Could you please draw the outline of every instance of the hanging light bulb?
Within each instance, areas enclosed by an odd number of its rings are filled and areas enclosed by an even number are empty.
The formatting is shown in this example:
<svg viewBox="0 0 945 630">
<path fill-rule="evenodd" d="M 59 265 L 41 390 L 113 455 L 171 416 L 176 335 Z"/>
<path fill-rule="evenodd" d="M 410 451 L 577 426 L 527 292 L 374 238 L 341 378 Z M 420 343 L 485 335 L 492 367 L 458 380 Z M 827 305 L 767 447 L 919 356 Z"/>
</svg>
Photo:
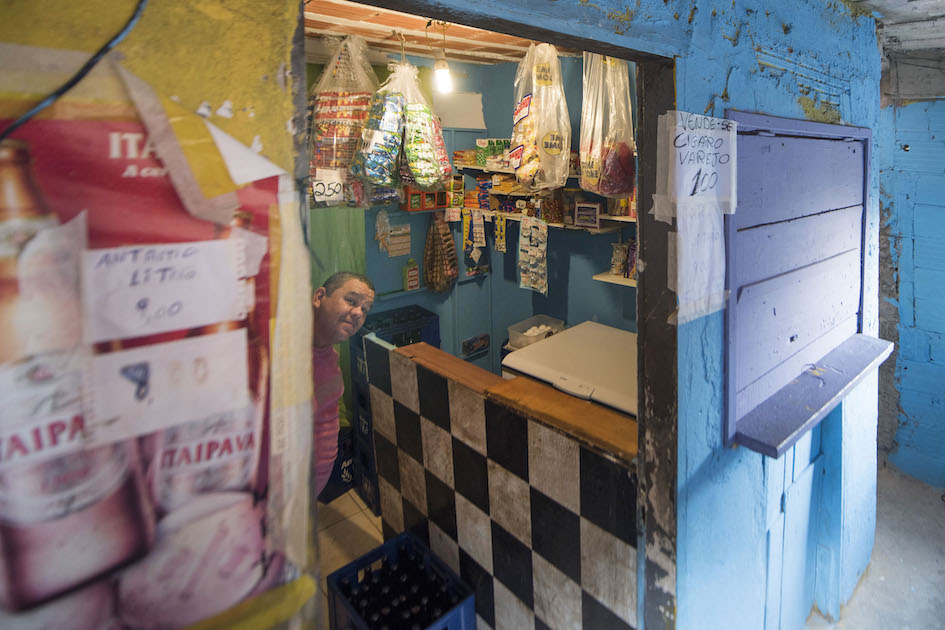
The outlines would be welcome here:
<svg viewBox="0 0 945 630">
<path fill-rule="evenodd" d="M 446 59 L 444 50 L 440 50 L 435 54 L 434 73 L 434 86 L 437 92 L 442 93 L 450 93 L 453 89 L 453 82 L 449 67 Z"/>
</svg>

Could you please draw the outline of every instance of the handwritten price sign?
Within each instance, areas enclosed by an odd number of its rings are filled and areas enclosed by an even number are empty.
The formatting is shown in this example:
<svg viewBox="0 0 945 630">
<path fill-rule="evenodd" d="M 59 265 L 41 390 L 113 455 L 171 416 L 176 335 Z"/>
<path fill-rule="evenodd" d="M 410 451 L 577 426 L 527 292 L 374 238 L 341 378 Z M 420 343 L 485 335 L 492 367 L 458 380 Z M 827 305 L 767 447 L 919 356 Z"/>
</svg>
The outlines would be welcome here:
<svg viewBox="0 0 945 630">
<path fill-rule="evenodd" d="M 235 239 L 147 246 L 137 246 L 85 251 L 83 261 L 86 340 L 90 342 L 134 337 L 206 325 L 222 321 L 242 319 L 245 315 L 247 295 L 240 281 L 242 262 L 242 241 Z"/>
<path fill-rule="evenodd" d="M 736 200 L 736 125 L 734 121 L 679 111 L 671 112 L 672 140 L 671 157 L 673 161 L 670 169 L 672 181 L 670 189 L 678 202 L 687 199 L 716 200 L 724 206 L 734 207 Z"/>
<path fill-rule="evenodd" d="M 318 168 L 312 186 L 312 190 L 314 201 L 319 202 L 340 202 L 343 198 L 343 186 L 344 174 L 342 171 L 331 169 L 324 169 Z"/>
<path fill-rule="evenodd" d="M 94 437 L 93 441 L 122 439 L 158 430 L 223 411 L 242 408 L 249 404 L 246 330 L 242 328 L 231 331 L 93 356 L 88 376 L 87 391 L 92 392 L 93 399 L 85 430 Z"/>
</svg>

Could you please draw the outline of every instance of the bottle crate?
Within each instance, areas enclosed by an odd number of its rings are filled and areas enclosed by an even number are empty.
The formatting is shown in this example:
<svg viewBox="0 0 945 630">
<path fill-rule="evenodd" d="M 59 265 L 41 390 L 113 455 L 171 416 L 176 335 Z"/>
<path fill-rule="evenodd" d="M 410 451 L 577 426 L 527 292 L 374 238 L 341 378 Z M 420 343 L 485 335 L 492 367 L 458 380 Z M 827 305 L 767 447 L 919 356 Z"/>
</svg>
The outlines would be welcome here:
<svg viewBox="0 0 945 630">
<path fill-rule="evenodd" d="M 475 604 L 473 591 L 447 566 L 410 532 L 404 532 L 349 564 L 330 574 L 327 579 L 329 610 L 329 622 L 331 630 L 379 630 L 383 628 L 413 630 L 476 630 Z"/>
</svg>

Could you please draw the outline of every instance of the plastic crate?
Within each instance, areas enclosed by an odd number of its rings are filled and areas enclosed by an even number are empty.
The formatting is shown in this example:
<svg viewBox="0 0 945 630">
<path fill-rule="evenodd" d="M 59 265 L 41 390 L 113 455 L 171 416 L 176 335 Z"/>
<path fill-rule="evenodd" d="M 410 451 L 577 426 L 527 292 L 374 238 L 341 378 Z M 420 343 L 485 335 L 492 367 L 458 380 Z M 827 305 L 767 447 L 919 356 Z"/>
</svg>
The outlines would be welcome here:
<svg viewBox="0 0 945 630">
<path fill-rule="evenodd" d="M 355 446 L 354 485 L 358 495 L 375 516 L 380 516 L 380 501 L 376 463 L 374 450 L 359 439 L 355 439 Z"/>
<path fill-rule="evenodd" d="M 328 481 L 316 499 L 323 503 L 329 503 L 351 489 L 354 485 L 354 434 L 352 426 L 340 427 L 338 439 L 338 453 Z"/>
<path fill-rule="evenodd" d="M 410 532 L 404 532 L 353 562 L 329 575 L 327 579 L 330 629 L 335 630 L 379 630 L 383 627 L 428 630 L 476 630 L 475 602 L 473 591 Z M 408 618 L 402 617 L 406 610 Z"/>
<path fill-rule="evenodd" d="M 562 320 L 539 314 L 531 317 L 516 324 L 508 327 L 509 337 L 509 345 L 514 348 L 519 349 L 541 340 L 553 334 L 560 332 L 564 329 L 564 324 Z M 552 329 L 545 334 L 535 335 L 525 335 L 524 333 L 533 326 L 539 326 L 543 324 L 548 326 Z"/>
</svg>

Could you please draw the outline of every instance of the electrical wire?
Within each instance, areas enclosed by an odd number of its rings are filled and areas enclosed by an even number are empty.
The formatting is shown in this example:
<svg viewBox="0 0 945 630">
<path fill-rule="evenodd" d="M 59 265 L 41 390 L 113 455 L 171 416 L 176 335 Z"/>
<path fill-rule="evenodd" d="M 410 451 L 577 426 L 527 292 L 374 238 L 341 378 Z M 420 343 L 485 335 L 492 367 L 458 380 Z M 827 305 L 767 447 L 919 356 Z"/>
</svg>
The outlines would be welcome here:
<svg viewBox="0 0 945 630">
<path fill-rule="evenodd" d="M 125 38 L 139 20 L 148 0 L 139 0 L 135 11 L 123 28 L 88 60 L 72 77 L 12 123 L 0 133 L 0 141 L 6 139 L 14 131 L 34 117 L 38 113 L 52 104 L 84 78 L 112 48 Z"/>
</svg>

